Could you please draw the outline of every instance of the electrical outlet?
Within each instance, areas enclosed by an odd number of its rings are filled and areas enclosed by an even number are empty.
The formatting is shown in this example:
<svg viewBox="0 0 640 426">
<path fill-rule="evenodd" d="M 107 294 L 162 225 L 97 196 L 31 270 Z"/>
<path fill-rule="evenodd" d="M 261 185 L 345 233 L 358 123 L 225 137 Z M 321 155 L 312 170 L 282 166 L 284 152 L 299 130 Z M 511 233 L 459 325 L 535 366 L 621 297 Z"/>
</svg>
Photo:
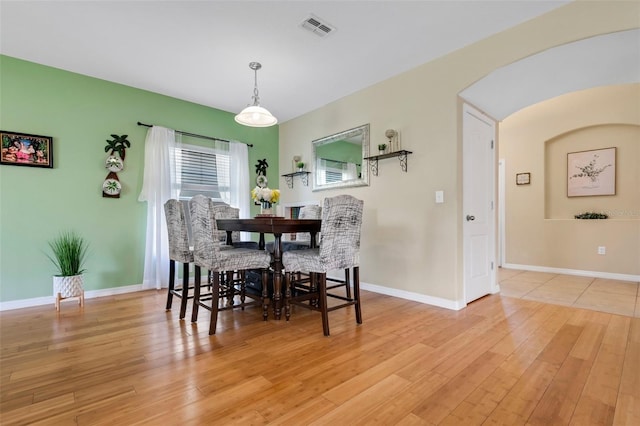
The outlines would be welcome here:
<svg viewBox="0 0 640 426">
<path fill-rule="evenodd" d="M 606 247 L 604 246 L 599 246 L 597 250 L 597 253 L 600 255 L 605 255 L 606 253 Z"/>
</svg>

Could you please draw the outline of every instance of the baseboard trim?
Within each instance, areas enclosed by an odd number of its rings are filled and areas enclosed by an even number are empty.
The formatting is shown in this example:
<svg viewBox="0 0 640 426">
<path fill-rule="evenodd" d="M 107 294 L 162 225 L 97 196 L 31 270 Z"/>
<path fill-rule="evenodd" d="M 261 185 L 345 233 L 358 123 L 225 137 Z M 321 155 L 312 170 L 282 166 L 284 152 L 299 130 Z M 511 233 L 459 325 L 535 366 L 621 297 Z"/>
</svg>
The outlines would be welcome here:
<svg viewBox="0 0 640 426">
<path fill-rule="evenodd" d="M 457 301 L 440 298 L 417 293 L 371 284 L 361 282 L 360 285 L 361 289 L 372 292 L 391 296 L 435 306 L 452 310 L 460 310 L 466 307 L 466 303 L 463 301 Z"/>
<path fill-rule="evenodd" d="M 538 272 L 543 272 L 590 277 L 599 278 L 638 282 L 640 281 L 640 275 L 623 274 L 595 271 L 578 270 L 561 268 L 546 267 L 542 266 L 526 265 L 505 263 L 501 267 L 509 269 L 515 269 Z"/>
<path fill-rule="evenodd" d="M 26 299 L 4 302 L 0 302 L 0 312 L 9 310 L 32 307 L 50 304 L 54 307 L 55 299 L 53 295 L 50 296 Z M 142 284 L 105 289 L 85 291 L 85 300 L 95 298 L 135 292 L 144 290 L 143 285 Z"/>
<path fill-rule="evenodd" d="M 467 306 L 463 300 L 455 301 L 397 289 L 361 282 L 361 288 L 364 290 L 387 295 L 452 310 L 460 310 Z M 555 273 L 625 281 L 640 282 L 640 275 L 623 274 L 593 271 L 577 270 L 571 269 L 506 263 L 501 266 L 508 269 L 517 269 L 529 271 Z M 55 302 L 54 295 L 51 296 L 0 302 L 0 312 L 9 310 L 39 306 L 50 304 L 53 306 Z M 109 296 L 146 290 L 142 284 L 95 290 L 85 291 L 85 299 Z"/>
</svg>

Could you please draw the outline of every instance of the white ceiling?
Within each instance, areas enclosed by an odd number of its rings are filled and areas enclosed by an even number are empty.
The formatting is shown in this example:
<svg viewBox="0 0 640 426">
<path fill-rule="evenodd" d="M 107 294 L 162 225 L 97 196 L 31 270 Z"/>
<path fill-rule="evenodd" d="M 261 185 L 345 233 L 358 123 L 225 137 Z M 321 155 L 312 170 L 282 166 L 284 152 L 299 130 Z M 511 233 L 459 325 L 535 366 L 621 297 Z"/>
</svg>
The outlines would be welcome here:
<svg viewBox="0 0 640 426">
<path fill-rule="evenodd" d="M 461 96 L 496 119 L 501 120 L 524 107 L 570 92 L 601 86 L 635 83 L 640 82 L 640 30 L 636 29 L 597 36 L 552 48 L 496 70 L 483 79 L 461 92 Z"/>
<path fill-rule="evenodd" d="M 291 119 L 345 96 L 564 5 L 570 1 L 509 0 L 501 1 L 472 0 L 374 1 L 355 0 L 347 1 L 146 1 L 58 1 L 0 0 L 0 53 L 38 63 L 147 90 L 236 113 L 250 103 L 253 90 L 253 73 L 247 64 L 258 60 L 263 66 L 258 75 L 261 103 L 283 122 Z M 311 14 L 325 20 L 337 30 L 326 38 L 319 38 L 299 26 Z M 470 100 L 486 97 L 486 90 L 494 90 L 495 78 L 504 80 L 505 67 L 477 84 L 466 96 Z M 497 105 L 479 105 L 490 114 L 495 108 L 497 118 L 515 107 L 501 103 L 519 103 L 506 98 Z"/>
</svg>

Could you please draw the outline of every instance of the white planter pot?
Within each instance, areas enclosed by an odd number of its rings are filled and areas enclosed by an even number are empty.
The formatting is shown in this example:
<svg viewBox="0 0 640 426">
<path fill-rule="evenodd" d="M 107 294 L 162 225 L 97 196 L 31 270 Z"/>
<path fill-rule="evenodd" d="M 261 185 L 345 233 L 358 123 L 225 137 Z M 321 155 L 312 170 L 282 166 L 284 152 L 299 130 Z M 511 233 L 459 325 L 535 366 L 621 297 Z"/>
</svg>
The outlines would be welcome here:
<svg viewBox="0 0 640 426">
<path fill-rule="evenodd" d="M 80 298 L 79 302 L 82 307 L 84 304 L 84 279 L 82 274 L 78 275 L 72 276 L 53 276 L 53 292 L 56 299 L 56 309 L 60 310 L 60 300 L 72 297 L 78 297 Z"/>
</svg>

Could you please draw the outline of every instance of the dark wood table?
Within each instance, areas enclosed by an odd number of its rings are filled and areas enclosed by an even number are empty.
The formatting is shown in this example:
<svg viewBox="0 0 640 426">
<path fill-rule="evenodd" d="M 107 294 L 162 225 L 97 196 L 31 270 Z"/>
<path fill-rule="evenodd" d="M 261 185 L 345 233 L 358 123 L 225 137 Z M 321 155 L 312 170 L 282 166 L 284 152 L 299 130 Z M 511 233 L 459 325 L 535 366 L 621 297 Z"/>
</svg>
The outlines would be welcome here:
<svg viewBox="0 0 640 426">
<path fill-rule="evenodd" d="M 218 219 L 217 222 L 218 229 L 227 231 L 227 244 L 232 244 L 231 234 L 233 231 L 254 232 L 260 234 L 259 245 L 259 249 L 264 249 L 265 245 L 264 234 L 273 234 L 275 239 L 273 257 L 274 284 L 273 301 L 274 315 L 276 319 L 281 319 L 282 281 L 283 281 L 282 272 L 283 267 L 282 262 L 282 242 L 281 238 L 283 234 L 288 233 L 309 232 L 311 235 L 311 247 L 316 247 L 316 236 L 321 227 L 321 220 L 317 219 L 287 219 L 279 217 L 259 217 L 252 219 Z M 263 283 L 263 291 L 266 291 L 267 283 Z"/>
</svg>

